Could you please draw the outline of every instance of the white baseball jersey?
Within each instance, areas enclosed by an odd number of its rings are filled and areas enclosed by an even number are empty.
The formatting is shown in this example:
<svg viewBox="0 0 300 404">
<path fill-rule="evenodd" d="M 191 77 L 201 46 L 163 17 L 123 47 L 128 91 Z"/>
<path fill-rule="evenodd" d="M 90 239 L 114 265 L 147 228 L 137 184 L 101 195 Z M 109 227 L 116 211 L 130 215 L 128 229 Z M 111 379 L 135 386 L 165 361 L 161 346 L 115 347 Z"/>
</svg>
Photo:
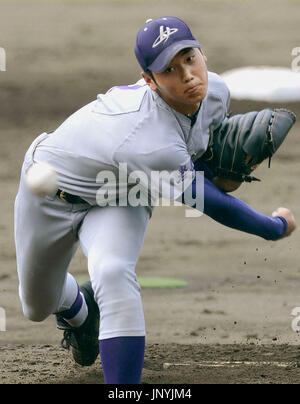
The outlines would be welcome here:
<svg viewBox="0 0 300 404">
<path fill-rule="evenodd" d="M 99 340 L 124 336 L 145 336 L 145 326 L 140 289 L 135 272 L 135 266 L 142 247 L 152 208 L 130 205 L 98 207 L 98 190 L 104 188 L 99 175 L 105 171 L 118 175 L 122 193 L 131 174 L 140 169 L 148 179 L 154 171 L 180 171 L 180 176 L 185 169 L 192 169 L 191 160 L 201 156 L 207 147 L 210 124 L 216 126 L 225 116 L 229 101 L 228 88 L 216 74 L 209 73 L 208 91 L 192 127 L 190 119 L 171 108 L 141 80 L 133 86 L 115 87 L 72 115 L 53 133 L 40 135 L 32 144 L 25 155 L 18 194 L 15 203 L 15 237 L 20 297 L 25 315 L 34 321 L 41 321 L 51 314 L 63 310 L 70 306 L 78 292 L 77 283 L 67 271 L 79 244 L 88 259 L 88 268 L 96 301 L 100 310 L 100 323 Z M 54 196 L 38 197 L 30 192 L 24 181 L 25 172 L 34 161 L 45 161 L 52 165 L 58 173 L 59 187 L 69 193 L 80 196 L 90 203 L 70 204 Z M 119 172 L 119 166 L 127 162 L 127 177 Z"/>
<path fill-rule="evenodd" d="M 224 119 L 229 103 L 229 91 L 225 83 L 217 74 L 208 72 L 208 88 L 207 95 L 203 100 L 195 124 L 191 127 L 191 120 L 186 116 L 174 110 L 155 92 L 141 79 L 135 85 L 114 87 L 105 94 L 99 94 L 96 100 L 83 107 L 72 115 L 59 127 L 38 145 L 35 154 L 35 160 L 47 162 L 57 171 L 59 180 L 59 187 L 69 193 L 80 196 L 93 205 L 97 203 L 96 193 L 104 183 L 103 178 L 98 175 L 105 170 L 112 172 L 118 179 L 118 187 L 115 193 L 122 193 L 122 189 L 128 191 L 127 183 L 128 177 L 131 173 L 137 170 L 145 174 L 145 188 L 151 183 L 151 171 L 159 172 L 164 171 L 181 173 L 193 169 L 191 161 L 201 156 L 205 151 L 208 145 L 210 125 L 216 126 Z M 127 163 L 127 172 L 122 176 L 119 169 L 122 163 Z M 185 188 L 191 182 L 185 182 Z M 174 199 L 179 196 L 174 193 Z"/>
</svg>

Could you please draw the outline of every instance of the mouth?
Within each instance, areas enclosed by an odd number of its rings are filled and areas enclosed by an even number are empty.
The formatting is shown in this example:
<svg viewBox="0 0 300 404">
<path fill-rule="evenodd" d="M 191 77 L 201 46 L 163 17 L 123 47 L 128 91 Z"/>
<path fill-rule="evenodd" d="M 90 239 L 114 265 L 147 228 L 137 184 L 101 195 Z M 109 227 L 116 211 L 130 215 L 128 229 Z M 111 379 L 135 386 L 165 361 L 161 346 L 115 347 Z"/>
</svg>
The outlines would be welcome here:
<svg viewBox="0 0 300 404">
<path fill-rule="evenodd" d="M 198 84 L 194 86 L 189 88 L 186 90 L 185 91 L 186 94 L 192 94 L 198 91 L 200 86 L 200 84 Z"/>
</svg>

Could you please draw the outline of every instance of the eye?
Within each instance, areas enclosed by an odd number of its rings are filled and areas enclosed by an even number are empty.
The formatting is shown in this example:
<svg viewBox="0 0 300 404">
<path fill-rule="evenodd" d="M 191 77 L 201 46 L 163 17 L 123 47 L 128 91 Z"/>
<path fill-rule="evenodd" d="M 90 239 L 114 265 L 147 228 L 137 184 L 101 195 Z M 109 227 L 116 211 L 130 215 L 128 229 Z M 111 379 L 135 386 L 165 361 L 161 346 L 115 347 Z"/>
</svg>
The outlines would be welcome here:
<svg viewBox="0 0 300 404">
<path fill-rule="evenodd" d="M 173 67 L 169 67 L 163 72 L 168 73 L 170 73 L 174 71 L 175 69 Z"/>
<path fill-rule="evenodd" d="M 195 58 L 195 54 L 193 54 L 187 57 L 187 62 L 192 62 Z"/>
</svg>

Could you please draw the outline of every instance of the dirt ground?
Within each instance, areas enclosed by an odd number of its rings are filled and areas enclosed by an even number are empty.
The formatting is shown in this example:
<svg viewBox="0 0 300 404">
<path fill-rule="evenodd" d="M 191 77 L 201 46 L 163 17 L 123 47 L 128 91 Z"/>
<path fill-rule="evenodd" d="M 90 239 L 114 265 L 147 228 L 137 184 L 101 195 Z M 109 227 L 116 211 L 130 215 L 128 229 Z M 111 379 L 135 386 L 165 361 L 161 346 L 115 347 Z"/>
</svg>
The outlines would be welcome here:
<svg viewBox="0 0 300 404">
<path fill-rule="evenodd" d="M 219 73 L 235 67 L 252 65 L 291 66 L 291 49 L 300 46 L 299 31 L 300 1 L 199 1 L 185 0 L 133 1 L 20 1 L 0 1 L 0 46 L 6 49 L 8 70 L 0 73 L 0 175 L 2 200 L 0 218 L 0 305 L 6 312 L 6 331 L 0 331 L 0 383 L 41 384 L 104 383 L 100 360 L 90 368 L 81 368 L 73 364 L 69 354 L 59 347 L 61 333 L 56 329 L 54 319 L 50 318 L 42 323 L 31 323 L 23 317 L 19 300 L 13 237 L 13 203 L 18 185 L 19 172 L 24 154 L 31 141 L 41 132 L 55 128 L 71 113 L 114 85 L 133 83 L 140 77 L 133 51 L 136 32 L 146 19 L 163 15 L 176 15 L 187 21 L 206 51 L 209 70 Z M 290 238 L 276 242 L 270 242 L 223 227 L 207 217 L 187 219 L 183 207 L 159 207 L 151 220 L 143 249 L 137 267 L 137 276 L 155 276 L 176 277 L 189 282 L 184 289 L 142 290 L 147 332 L 146 356 L 142 382 L 146 384 L 187 383 L 300 383 L 300 353 L 298 333 L 292 330 L 292 310 L 300 305 L 300 255 L 298 230 Z M 243 185 L 235 194 L 264 214 L 270 214 L 278 206 L 290 207 L 298 219 L 300 215 L 299 198 L 300 142 L 298 122 L 273 160 L 270 169 L 264 164 L 255 172 L 262 182 Z M 79 250 L 69 271 L 78 276 L 87 276 L 86 261 Z M 230 109 L 234 113 L 264 108 L 268 103 L 233 102 Z M 288 107 L 300 116 L 300 104 L 283 104 L 279 102 L 276 106 Z"/>
</svg>

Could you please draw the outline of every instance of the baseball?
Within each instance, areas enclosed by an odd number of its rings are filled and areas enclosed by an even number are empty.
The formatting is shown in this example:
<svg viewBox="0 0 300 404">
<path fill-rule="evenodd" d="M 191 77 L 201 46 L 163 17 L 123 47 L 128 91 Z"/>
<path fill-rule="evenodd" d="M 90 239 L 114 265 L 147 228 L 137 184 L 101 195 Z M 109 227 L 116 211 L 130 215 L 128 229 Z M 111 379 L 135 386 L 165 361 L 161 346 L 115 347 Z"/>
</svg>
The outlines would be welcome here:
<svg viewBox="0 0 300 404">
<path fill-rule="evenodd" d="M 57 191 L 58 187 L 57 174 L 50 165 L 41 162 L 37 162 L 32 164 L 27 171 L 25 177 L 25 181 L 28 187 L 33 194 L 40 196 L 54 196 Z"/>
</svg>

